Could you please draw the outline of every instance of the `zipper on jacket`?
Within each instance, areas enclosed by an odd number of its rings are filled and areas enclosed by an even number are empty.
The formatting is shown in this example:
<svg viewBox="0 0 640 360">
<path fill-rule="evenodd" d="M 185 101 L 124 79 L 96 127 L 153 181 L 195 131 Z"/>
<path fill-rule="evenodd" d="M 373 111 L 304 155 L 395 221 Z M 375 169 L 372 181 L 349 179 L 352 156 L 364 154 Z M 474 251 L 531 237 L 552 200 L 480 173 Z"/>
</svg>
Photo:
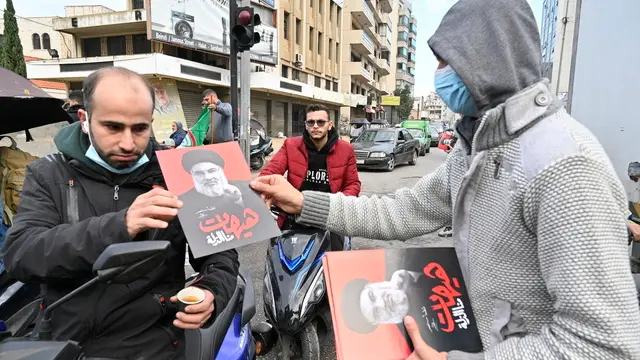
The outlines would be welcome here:
<svg viewBox="0 0 640 360">
<path fill-rule="evenodd" d="M 68 220 L 70 224 L 75 224 L 79 222 L 78 200 L 76 187 L 73 179 L 68 179 L 68 197 L 67 199 L 68 203 L 67 210 L 67 214 Z"/>
<path fill-rule="evenodd" d="M 119 199 L 119 185 L 115 185 L 114 188 L 114 193 L 113 197 L 114 201 L 120 200 Z"/>
<path fill-rule="evenodd" d="M 495 170 L 494 173 L 494 179 L 499 179 L 502 166 L 502 157 L 503 156 L 499 155 L 494 159 Z"/>
</svg>

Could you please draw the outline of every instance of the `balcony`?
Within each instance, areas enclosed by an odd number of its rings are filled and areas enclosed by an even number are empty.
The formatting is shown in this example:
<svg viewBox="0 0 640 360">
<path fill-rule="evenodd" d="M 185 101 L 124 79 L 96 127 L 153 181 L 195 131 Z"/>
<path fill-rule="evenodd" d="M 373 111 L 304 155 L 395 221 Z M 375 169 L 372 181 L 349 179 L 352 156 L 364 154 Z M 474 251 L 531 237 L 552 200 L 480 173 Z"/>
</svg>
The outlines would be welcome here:
<svg viewBox="0 0 640 360">
<path fill-rule="evenodd" d="M 415 84 L 415 77 L 408 73 L 409 72 L 397 71 L 396 74 L 396 81 L 398 80 L 402 80 L 411 84 Z"/>
<path fill-rule="evenodd" d="M 53 29 L 60 32 L 84 36 L 112 34 L 118 33 L 127 34 L 146 31 L 147 12 L 143 10 L 130 10 L 128 11 L 118 11 L 71 17 L 54 18 L 52 25 Z"/>
<path fill-rule="evenodd" d="M 378 0 L 378 4 L 383 13 L 387 13 L 387 14 L 392 12 L 395 4 L 394 5 L 395 1 L 393 0 Z"/>
<path fill-rule="evenodd" d="M 374 46 L 373 42 L 371 38 L 367 33 L 362 30 L 344 30 L 344 37 L 343 41 L 346 41 L 346 43 L 350 44 L 353 49 L 360 54 L 365 55 L 371 55 L 374 51 Z"/>
<path fill-rule="evenodd" d="M 417 24 L 413 23 L 411 23 L 409 27 L 409 29 L 410 33 L 411 33 L 415 35 L 417 35 Z"/>
<path fill-rule="evenodd" d="M 358 1 L 356 0 L 353 5 L 353 9 L 351 11 L 352 15 L 361 27 L 366 28 L 373 26 L 376 22 L 374 16 L 373 11 L 367 3 L 363 0 Z"/>
<path fill-rule="evenodd" d="M 343 73 L 347 75 L 352 76 L 356 80 L 367 83 L 373 80 L 372 73 L 364 68 L 362 62 L 349 62 L 347 63 L 343 63 Z"/>
<path fill-rule="evenodd" d="M 377 59 L 376 60 L 376 66 L 378 67 L 380 75 L 385 76 L 390 74 L 390 64 L 388 60 L 379 58 Z"/>
</svg>

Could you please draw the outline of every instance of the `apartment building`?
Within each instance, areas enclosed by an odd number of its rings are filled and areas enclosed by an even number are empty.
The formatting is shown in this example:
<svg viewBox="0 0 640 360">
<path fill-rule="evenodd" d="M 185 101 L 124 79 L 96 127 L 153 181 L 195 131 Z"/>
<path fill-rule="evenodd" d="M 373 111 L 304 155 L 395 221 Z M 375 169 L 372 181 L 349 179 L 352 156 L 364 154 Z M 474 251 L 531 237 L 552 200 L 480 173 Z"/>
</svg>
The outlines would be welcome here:
<svg viewBox="0 0 640 360">
<path fill-rule="evenodd" d="M 429 120 L 438 122 L 444 120 L 447 107 L 437 93 L 432 92 L 424 98 L 423 106 L 421 112 L 423 117 L 425 115 Z"/>
<path fill-rule="evenodd" d="M 417 20 L 412 14 L 412 5 L 411 0 L 399 0 L 398 8 L 397 43 L 396 51 L 395 74 L 395 84 L 396 88 L 402 88 L 409 87 L 413 95 L 414 90 L 416 61 L 417 35 Z"/>
<path fill-rule="evenodd" d="M 170 134 L 171 121 L 180 120 L 191 127 L 201 112 L 202 91 L 208 88 L 216 90 L 223 101 L 230 101 L 230 79 L 228 49 L 228 18 L 219 5 L 193 0 L 177 2 L 166 0 L 128 0 L 126 10 L 118 11 L 102 6 L 65 6 L 65 17 L 54 18 L 52 24 L 54 30 L 71 37 L 70 55 L 51 60 L 31 61 L 26 64 L 29 78 L 65 82 L 70 90 L 81 89 L 83 79 L 93 71 L 106 66 L 122 66 L 137 72 L 149 79 L 156 90 L 157 107 L 153 127 L 155 136 L 161 140 Z M 331 109 L 330 118 L 337 119 L 341 106 L 348 106 L 349 99 L 335 87 L 340 64 L 332 65 L 324 55 L 311 56 L 304 51 L 300 70 L 308 74 L 305 82 L 295 76 L 296 48 L 286 41 L 296 35 L 293 27 L 285 23 L 285 13 L 298 15 L 321 32 L 322 55 L 332 39 L 332 46 L 339 42 L 339 32 L 329 25 L 329 17 L 313 16 L 311 10 L 291 11 L 286 1 L 273 2 L 252 0 L 252 5 L 261 18 L 261 42 L 252 48 L 250 81 L 251 87 L 251 115 L 261 123 L 271 135 L 283 134 L 289 136 L 300 134 L 304 128 L 302 112 L 305 106 L 311 103 L 323 103 Z M 324 11 L 338 10 L 326 0 L 315 0 L 314 5 L 324 2 Z M 308 36 L 305 31 L 304 50 L 308 49 Z M 315 31 L 312 40 L 317 41 L 318 35 Z M 285 60 L 289 61 L 289 65 L 279 66 Z M 287 19 L 295 24 L 294 16 Z M 317 78 L 325 81 L 317 85 Z M 285 26 L 289 26 L 287 31 L 281 31 Z"/>
<path fill-rule="evenodd" d="M 544 0 L 541 29 L 543 76 L 551 80 L 552 91 L 557 94 L 560 98 L 565 100 L 569 91 L 571 65 L 573 57 L 573 51 L 574 35 L 577 17 L 577 6 L 578 0 Z"/>
<path fill-rule="evenodd" d="M 52 24 L 54 17 L 24 17 L 16 16 L 16 20 L 18 25 L 20 41 L 23 48 L 23 52 L 25 61 L 29 61 L 47 59 L 52 59 L 52 54 L 62 57 L 71 57 L 72 38 L 54 30 Z M 67 98 L 66 86 L 64 82 L 37 80 L 31 80 L 33 83 L 41 88 L 51 96 L 63 99 Z M 0 44 L 4 41 L 3 37 L 4 27 L 4 19 L 0 16 Z"/>
<path fill-rule="evenodd" d="M 344 101 L 345 97 L 340 91 L 340 85 L 339 81 L 341 69 L 342 22 L 343 4 L 341 0 L 278 0 L 280 76 L 284 79 L 289 79 L 314 89 L 323 89 L 336 95 Z M 294 100 L 291 106 L 292 118 L 292 134 L 298 135 L 305 131 L 304 122 L 306 118 L 305 107 L 309 104 L 310 100 Z M 330 118 L 338 123 L 340 117 L 340 106 L 331 106 Z"/>
<path fill-rule="evenodd" d="M 393 43 L 393 23 L 389 14 L 393 13 L 395 0 L 351 0 L 345 3 L 342 20 L 343 24 L 342 29 L 343 45 L 341 49 L 342 70 L 340 79 L 342 91 L 351 94 L 351 107 L 343 108 L 342 116 L 346 118 L 385 118 L 384 109 L 380 104 L 381 96 L 392 94 L 394 89 L 389 86 L 388 76 L 392 75 L 392 58 L 391 54 Z"/>
</svg>

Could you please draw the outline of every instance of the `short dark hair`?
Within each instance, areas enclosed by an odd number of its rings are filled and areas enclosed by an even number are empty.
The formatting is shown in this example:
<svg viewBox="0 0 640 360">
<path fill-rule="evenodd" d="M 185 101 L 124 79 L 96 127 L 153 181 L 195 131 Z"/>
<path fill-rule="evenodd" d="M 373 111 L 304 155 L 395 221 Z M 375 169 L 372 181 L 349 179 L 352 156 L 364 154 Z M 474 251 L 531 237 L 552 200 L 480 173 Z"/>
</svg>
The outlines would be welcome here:
<svg viewBox="0 0 640 360">
<path fill-rule="evenodd" d="M 83 90 L 84 106 L 87 112 L 91 113 L 94 106 L 93 101 L 93 97 L 95 90 L 99 83 L 107 73 L 111 73 L 130 78 L 136 78 L 142 81 L 147 89 L 152 100 L 151 112 L 153 113 L 155 106 L 155 92 L 153 87 L 147 79 L 135 72 L 126 68 L 112 66 L 99 69 L 90 74 L 83 82 Z"/>
<path fill-rule="evenodd" d="M 217 92 L 212 89 L 207 89 L 202 93 L 202 97 L 204 98 L 207 97 L 211 95 L 216 95 L 217 97 Z"/>
<path fill-rule="evenodd" d="M 82 90 L 75 90 L 69 93 L 69 100 L 78 102 L 79 104 L 83 104 L 84 102 L 83 98 L 83 94 Z"/>
<path fill-rule="evenodd" d="M 319 104 L 311 104 L 306 107 L 306 114 L 310 113 L 311 112 L 322 111 L 326 112 L 328 118 L 329 116 L 329 110 L 325 105 Z"/>
</svg>

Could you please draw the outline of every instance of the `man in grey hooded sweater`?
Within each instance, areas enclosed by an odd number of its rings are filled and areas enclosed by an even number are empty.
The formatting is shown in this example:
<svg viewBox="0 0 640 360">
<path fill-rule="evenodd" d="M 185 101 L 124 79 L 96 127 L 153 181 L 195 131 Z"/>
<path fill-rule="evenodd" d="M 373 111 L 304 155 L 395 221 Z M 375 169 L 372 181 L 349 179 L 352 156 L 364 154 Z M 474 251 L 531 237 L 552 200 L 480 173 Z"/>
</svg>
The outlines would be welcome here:
<svg viewBox="0 0 640 360">
<path fill-rule="evenodd" d="M 640 359 L 640 312 L 629 264 L 625 223 L 626 195 L 605 152 L 593 134 L 569 115 L 550 90 L 548 79 L 542 79 L 540 39 L 534 15 L 526 0 L 459 0 L 449 11 L 429 43 L 434 52 L 455 71 L 472 96 L 477 116 L 463 118 L 457 126 L 458 142 L 443 165 L 417 182 L 413 188 L 397 190 L 394 197 L 358 197 L 294 190 L 282 177 L 269 176 L 256 179 L 251 185 L 269 202 L 291 213 L 300 214 L 300 222 L 347 235 L 381 239 L 407 239 L 426 234 L 452 223 L 454 244 L 467 286 L 485 351 L 479 355 L 453 351 L 446 355 L 437 353 L 419 341 L 411 359 L 559 360 L 564 359 Z"/>
</svg>

